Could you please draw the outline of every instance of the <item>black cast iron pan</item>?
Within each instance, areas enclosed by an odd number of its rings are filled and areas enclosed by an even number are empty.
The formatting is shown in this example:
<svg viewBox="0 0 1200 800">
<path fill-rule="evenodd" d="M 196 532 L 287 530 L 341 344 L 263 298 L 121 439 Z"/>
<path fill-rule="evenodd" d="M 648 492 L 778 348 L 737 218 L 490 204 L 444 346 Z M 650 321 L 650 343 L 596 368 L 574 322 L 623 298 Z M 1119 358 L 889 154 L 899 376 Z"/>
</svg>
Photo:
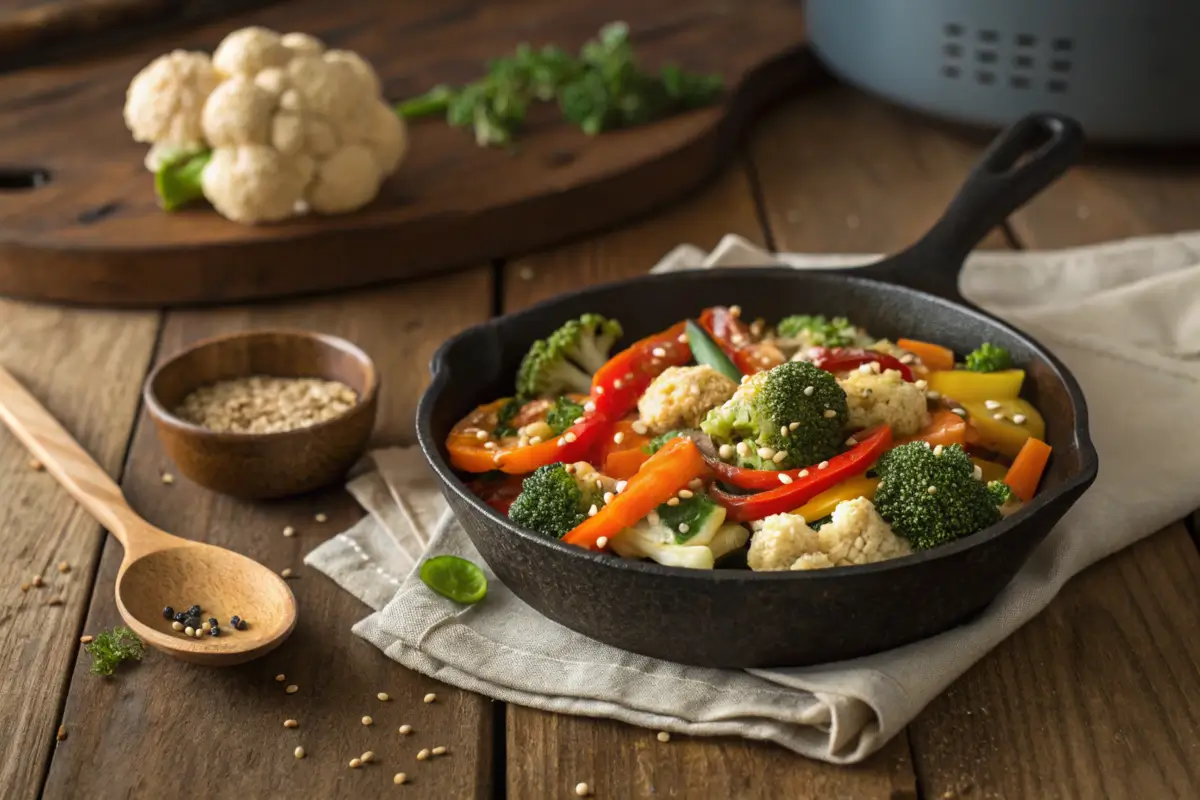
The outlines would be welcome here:
<svg viewBox="0 0 1200 800">
<path fill-rule="evenodd" d="M 490 567 L 511 590 L 547 617 L 598 640 L 641 654 L 688 664 L 723 667 L 798 666 L 862 656 L 912 642 L 958 625 L 984 608 L 1011 579 L 1035 547 L 1096 478 L 1098 457 L 1089 438 L 1085 402 L 1077 383 L 1060 362 L 1032 338 L 972 306 L 958 292 L 957 279 L 964 257 L 988 231 L 1064 172 L 1077 156 L 1084 138 L 1078 124 L 1067 118 L 1040 113 L 1023 119 L 997 137 L 935 228 L 910 249 L 873 265 L 851 271 L 801 271 L 779 267 L 709 270 L 650 276 L 584 289 L 469 329 L 445 343 L 432 360 L 433 379 L 418 408 L 418 439 L 452 508 Z M 967 353 L 985 340 L 1007 347 L 1027 373 L 1024 395 L 1043 412 L 1053 455 L 1039 495 L 1021 511 L 992 527 L 949 545 L 880 564 L 804 572 L 692 571 L 593 553 L 519 529 L 472 496 L 450 466 L 442 443 L 453 424 L 477 404 L 511 394 L 515 371 L 529 344 L 571 318 L 592 310 L 621 320 L 629 342 L 718 304 L 740 304 L 748 316 L 771 319 L 802 312 L 845 315 L 878 336 L 927 339 Z"/>
</svg>

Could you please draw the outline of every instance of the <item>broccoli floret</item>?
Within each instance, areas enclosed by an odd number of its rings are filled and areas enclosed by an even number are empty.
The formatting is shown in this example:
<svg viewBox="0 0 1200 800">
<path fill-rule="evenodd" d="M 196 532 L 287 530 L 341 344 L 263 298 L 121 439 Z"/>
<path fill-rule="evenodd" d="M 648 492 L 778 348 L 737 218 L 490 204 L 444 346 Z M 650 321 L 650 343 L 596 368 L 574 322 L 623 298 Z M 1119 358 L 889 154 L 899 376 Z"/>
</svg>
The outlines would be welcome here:
<svg viewBox="0 0 1200 800">
<path fill-rule="evenodd" d="M 547 536 L 560 538 L 583 521 L 592 505 L 603 505 L 602 494 L 593 481 L 583 482 L 568 471 L 562 462 L 540 467 L 523 480 L 521 493 L 513 502 L 509 510 L 509 517 L 513 522 Z"/>
<path fill-rule="evenodd" d="M 558 398 L 547 414 L 546 421 L 556 436 L 561 434 L 573 425 L 575 420 L 584 414 L 584 407 L 565 395 Z"/>
<path fill-rule="evenodd" d="M 974 477 L 975 465 L 960 445 L 934 449 L 919 441 L 898 446 L 887 452 L 877 462 L 876 468 L 881 479 L 873 502 L 882 517 L 891 524 L 896 533 L 907 539 L 916 550 L 929 549 L 974 533 L 999 521 L 998 493 Z"/>
<path fill-rule="evenodd" d="M 837 317 L 830 319 L 820 315 L 792 315 L 781 320 L 776 327 L 776 334 L 782 338 L 803 340 L 807 346 L 842 347 L 857 344 L 861 332 L 844 317 Z"/>
<path fill-rule="evenodd" d="M 585 314 L 577 320 L 568 321 L 546 339 L 535 341 L 521 362 L 518 372 L 516 389 L 519 397 L 526 400 L 540 396 L 555 396 L 570 391 L 586 394 L 590 392 L 592 375 L 606 362 L 612 346 L 622 334 L 620 323 L 595 314 Z"/>
<path fill-rule="evenodd" d="M 493 431 L 493 435 L 497 438 L 508 437 L 517 435 L 516 429 L 512 427 L 511 422 L 521 409 L 521 403 L 514 398 L 510 398 L 500 408 L 497 413 L 497 424 Z"/>
<path fill-rule="evenodd" d="M 964 362 L 965 369 L 980 372 L 994 372 L 1008 369 L 1012 367 L 1012 360 L 1011 355 L 1007 349 L 984 342 L 978 349 L 966 355 Z"/>
<path fill-rule="evenodd" d="M 808 466 L 831 458 L 839 452 L 848 415 L 846 395 L 832 374 L 805 362 L 788 362 L 767 371 L 757 373 L 739 387 L 732 398 L 721 406 L 709 411 L 700 428 L 719 444 L 745 441 L 747 445 L 737 456 L 739 466 L 755 469 L 785 470 Z M 781 451 L 786 455 L 776 462 L 773 455 Z M 758 450 L 768 448 L 765 458 Z"/>
<path fill-rule="evenodd" d="M 642 447 L 642 452 L 652 455 L 664 446 L 669 440 L 685 435 L 683 431 L 672 430 L 659 435 L 650 440 L 647 444 Z"/>
<path fill-rule="evenodd" d="M 987 489 L 995 505 L 999 507 L 1015 500 L 1016 498 L 1011 488 L 1005 483 L 1001 481 L 992 481 L 987 484 Z"/>
</svg>

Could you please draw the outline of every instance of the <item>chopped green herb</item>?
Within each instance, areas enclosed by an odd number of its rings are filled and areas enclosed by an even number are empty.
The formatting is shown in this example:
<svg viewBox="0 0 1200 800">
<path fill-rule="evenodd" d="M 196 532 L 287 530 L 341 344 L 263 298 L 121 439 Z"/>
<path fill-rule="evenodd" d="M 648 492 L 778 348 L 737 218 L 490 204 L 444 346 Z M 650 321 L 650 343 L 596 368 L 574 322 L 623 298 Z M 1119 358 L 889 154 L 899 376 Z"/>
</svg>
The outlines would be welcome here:
<svg viewBox="0 0 1200 800">
<path fill-rule="evenodd" d="M 664 446 L 668 440 L 685 435 L 683 431 L 669 431 L 655 437 L 642 447 L 642 451 L 648 454 L 652 455 Z"/>
<path fill-rule="evenodd" d="M 518 435 L 516 429 L 511 426 L 511 422 L 520 410 L 521 406 L 520 402 L 514 398 L 509 398 L 497 413 L 497 425 L 493 432 L 494 438 L 499 438 Z"/>
<path fill-rule="evenodd" d="M 994 372 L 1009 369 L 1012 365 L 1011 355 L 1007 349 L 984 342 L 978 349 L 966 355 L 964 362 L 965 369 L 980 372 Z"/>
<path fill-rule="evenodd" d="M 584 407 L 564 395 L 557 398 L 554 405 L 547 414 L 546 421 L 556 436 L 561 434 L 573 425 L 575 420 L 584 414 Z"/>
<path fill-rule="evenodd" d="M 95 635 L 92 641 L 85 646 L 85 650 L 92 658 L 91 670 L 94 674 L 106 676 L 112 675 L 119 664 L 129 659 L 140 660 L 145 652 L 145 644 L 128 627 L 118 626 L 109 631 L 105 631 Z"/>
</svg>

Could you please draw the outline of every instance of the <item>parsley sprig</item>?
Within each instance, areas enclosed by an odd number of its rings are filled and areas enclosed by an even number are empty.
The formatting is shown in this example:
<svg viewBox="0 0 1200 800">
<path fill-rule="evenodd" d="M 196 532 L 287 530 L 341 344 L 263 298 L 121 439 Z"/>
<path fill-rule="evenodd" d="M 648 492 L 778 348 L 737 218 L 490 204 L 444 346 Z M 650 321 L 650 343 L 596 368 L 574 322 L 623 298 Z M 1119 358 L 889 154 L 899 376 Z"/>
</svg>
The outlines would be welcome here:
<svg viewBox="0 0 1200 800">
<path fill-rule="evenodd" d="M 129 659 L 140 660 L 145 653 L 145 645 L 133 631 L 123 626 L 118 626 L 109 631 L 105 631 L 95 635 L 92 641 L 85 646 L 85 650 L 92 658 L 91 671 L 96 675 L 111 676 L 119 664 Z"/>
</svg>

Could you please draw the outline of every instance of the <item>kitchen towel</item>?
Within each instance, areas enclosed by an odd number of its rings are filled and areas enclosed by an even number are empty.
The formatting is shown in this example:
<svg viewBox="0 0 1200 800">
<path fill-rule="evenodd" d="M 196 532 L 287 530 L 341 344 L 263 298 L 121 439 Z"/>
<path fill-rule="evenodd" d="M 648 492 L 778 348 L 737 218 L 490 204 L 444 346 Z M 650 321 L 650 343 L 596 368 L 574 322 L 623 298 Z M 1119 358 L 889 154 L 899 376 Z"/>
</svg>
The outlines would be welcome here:
<svg viewBox="0 0 1200 800">
<path fill-rule="evenodd" d="M 461 527 L 452 518 L 416 448 L 377 450 L 348 488 L 370 513 L 354 527 L 317 548 L 305 560 L 376 610 L 353 629 L 399 663 L 456 686 L 509 702 L 562 713 L 612 718 L 652 729 L 694 735 L 733 735 L 775 742 L 807 756 L 835 763 L 856 763 L 884 745 L 956 678 L 1050 602 L 1067 579 L 1088 565 L 1187 515 L 1200 505 L 1200 426 L 1181 425 L 1200 401 L 1200 233 L 1132 240 L 1103 246 L 1044 252 L 976 252 L 966 264 L 960 285 L 966 297 L 1031 333 L 1069 365 L 1085 391 L 1101 465 L 1098 481 L 1045 540 L 1002 594 L 974 621 L 930 639 L 870 657 L 804 668 L 739 671 L 688 667 L 617 650 L 552 623 L 524 604 L 491 574 L 487 600 L 464 608 L 428 590 L 412 570 L 426 554 L 454 554 L 484 564 Z M 877 256 L 768 254 L 740 237 L 728 236 L 711 254 L 685 244 L 668 254 L 654 271 L 784 262 L 797 268 L 859 265 Z"/>
</svg>

